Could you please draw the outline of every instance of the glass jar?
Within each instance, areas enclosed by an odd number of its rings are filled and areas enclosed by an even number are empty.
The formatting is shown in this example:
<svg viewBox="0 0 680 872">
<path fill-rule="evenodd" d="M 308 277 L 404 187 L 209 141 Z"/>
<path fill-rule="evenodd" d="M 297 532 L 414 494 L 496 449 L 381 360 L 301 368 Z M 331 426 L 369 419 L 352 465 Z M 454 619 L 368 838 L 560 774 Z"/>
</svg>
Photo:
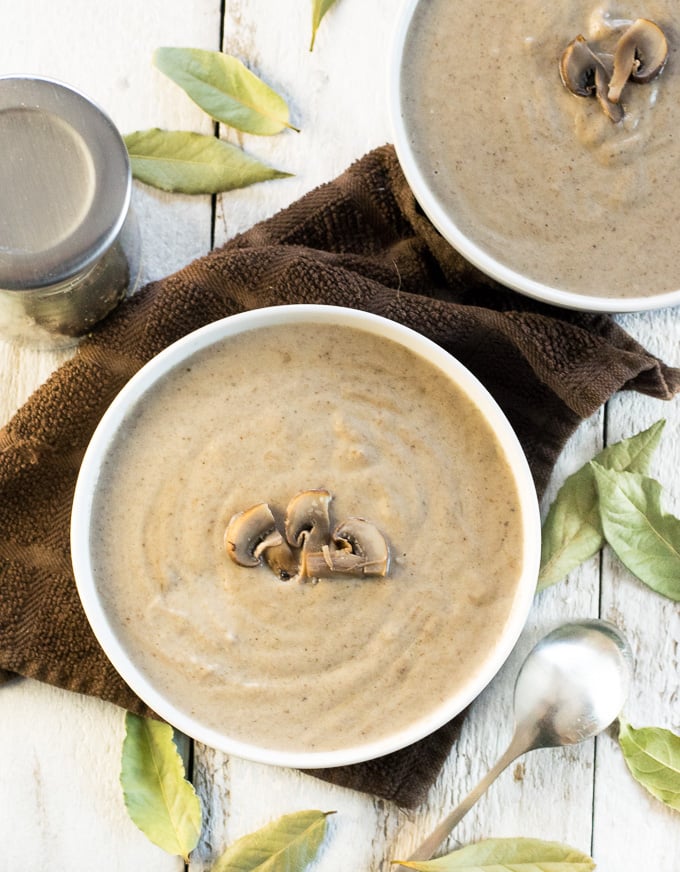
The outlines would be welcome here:
<svg viewBox="0 0 680 872">
<path fill-rule="evenodd" d="M 111 120 L 97 105 L 71 87 L 48 79 L 12 76 L 0 77 L 0 299 L 0 337 L 36 347 L 60 347 L 72 345 L 135 288 L 139 277 L 140 261 L 139 231 L 130 206 L 132 183 L 130 164 L 124 141 Z"/>
</svg>

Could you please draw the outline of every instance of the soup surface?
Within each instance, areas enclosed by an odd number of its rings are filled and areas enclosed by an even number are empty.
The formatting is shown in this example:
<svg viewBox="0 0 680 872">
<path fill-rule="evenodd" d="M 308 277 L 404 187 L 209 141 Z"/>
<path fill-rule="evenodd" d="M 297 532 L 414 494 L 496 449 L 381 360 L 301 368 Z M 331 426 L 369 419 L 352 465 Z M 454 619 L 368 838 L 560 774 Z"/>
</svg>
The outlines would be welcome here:
<svg viewBox="0 0 680 872">
<path fill-rule="evenodd" d="M 390 340 L 352 328 L 312 323 L 254 329 L 210 347 L 176 368 L 133 406 L 106 457 L 94 501 L 91 545 L 96 585 L 119 637 L 147 678 L 177 707 L 208 726 L 247 743 L 291 751 L 320 751 L 376 741 L 436 709 L 452 690 L 474 676 L 509 616 L 522 567 L 524 525 L 515 481 L 499 443 L 479 409 L 432 364 Z M 373 521 L 388 539 L 392 560 L 386 577 L 322 579 L 315 583 L 282 582 L 265 566 L 239 567 L 224 553 L 224 530 L 235 512 L 264 501 L 280 512 L 299 490 L 328 487 L 334 521 L 357 515 Z"/>
<path fill-rule="evenodd" d="M 538 0 L 502 4 L 488 0 L 424 0 L 414 15 L 406 42 L 401 78 L 403 114 L 418 164 L 431 192 L 467 237 L 502 264 L 552 288 L 594 296 L 632 297 L 662 294 L 680 289 L 680 136 L 680 78 L 679 61 L 680 33 L 675 0 L 648 0 L 595 3 L 590 0 L 550 3 Z M 665 33 L 670 51 L 663 73 L 645 85 L 629 83 L 623 92 L 624 119 L 613 124 L 594 99 L 573 96 L 560 81 L 559 61 L 564 49 L 579 33 L 604 51 L 612 51 L 621 33 L 638 17 L 653 19 Z"/>
</svg>

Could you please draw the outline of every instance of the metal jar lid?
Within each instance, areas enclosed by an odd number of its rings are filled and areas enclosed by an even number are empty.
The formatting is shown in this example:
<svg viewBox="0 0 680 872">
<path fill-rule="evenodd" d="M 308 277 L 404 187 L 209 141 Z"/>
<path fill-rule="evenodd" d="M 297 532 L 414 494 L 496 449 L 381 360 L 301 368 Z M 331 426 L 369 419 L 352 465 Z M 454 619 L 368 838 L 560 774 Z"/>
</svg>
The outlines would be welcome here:
<svg viewBox="0 0 680 872">
<path fill-rule="evenodd" d="M 131 171 L 126 147 L 114 124 L 102 110 L 81 94 L 64 84 L 43 78 L 10 76 L 0 78 L 0 289 L 25 290 L 54 285 L 70 279 L 90 267 L 104 254 L 118 235 L 128 212 L 131 194 Z"/>
</svg>

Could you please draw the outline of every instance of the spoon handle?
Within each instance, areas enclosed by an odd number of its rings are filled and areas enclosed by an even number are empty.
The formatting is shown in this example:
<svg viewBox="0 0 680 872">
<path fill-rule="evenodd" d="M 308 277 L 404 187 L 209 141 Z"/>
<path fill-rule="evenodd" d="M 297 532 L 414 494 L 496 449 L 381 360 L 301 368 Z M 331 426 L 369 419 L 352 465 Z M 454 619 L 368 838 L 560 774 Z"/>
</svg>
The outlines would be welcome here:
<svg viewBox="0 0 680 872">
<path fill-rule="evenodd" d="M 438 825 L 433 831 L 416 849 L 408 859 L 412 861 L 430 859 L 435 851 L 489 787 L 511 762 L 534 746 L 535 731 L 520 730 L 515 733 L 509 746 L 501 757 L 485 776 L 470 792 Z M 394 868 L 393 872 L 410 872 L 406 867 L 399 865 Z"/>
</svg>

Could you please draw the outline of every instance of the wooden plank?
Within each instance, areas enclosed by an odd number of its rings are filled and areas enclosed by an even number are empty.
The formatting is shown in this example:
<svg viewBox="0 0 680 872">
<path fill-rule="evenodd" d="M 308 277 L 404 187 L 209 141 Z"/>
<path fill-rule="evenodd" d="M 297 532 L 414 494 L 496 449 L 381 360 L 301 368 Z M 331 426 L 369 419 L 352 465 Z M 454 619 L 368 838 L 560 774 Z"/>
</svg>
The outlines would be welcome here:
<svg viewBox="0 0 680 872">
<path fill-rule="evenodd" d="M 67 868 L 76 872 L 90 872 L 94 868 L 103 872 L 127 872 L 132 868 L 142 868 L 151 872 L 178 872 L 184 865 L 149 842 L 127 816 L 119 783 L 120 756 L 124 732 L 124 714 L 108 704 L 30 681 L 22 681 L 0 691 L 0 745 L 3 749 L 2 778 L 0 782 L 0 839 L 3 845 L 2 868 L 7 870 L 57 868 Z"/>
<path fill-rule="evenodd" d="M 607 547 L 602 592 L 602 614 L 625 630 L 633 649 L 635 666 L 630 697 L 624 709 L 624 716 L 634 727 L 660 726 L 680 734 L 680 611 L 677 604 L 657 594 L 633 577 Z M 605 870 L 676 869 L 680 855 L 680 829 L 677 812 L 670 810 L 640 787 L 628 771 L 615 737 L 607 736 L 599 743 L 596 778 L 594 852 Z M 665 509 L 680 517 L 680 409 L 677 400 L 668 403 L 637 395 L 621 394 L 608 405 L 607 437 L 609 444 L 639 432 L 661 418 L 667 421 L 651 473 L 663 486 L 666 494 Z M 622 317 L 620 322 L 645 346 L 672 365 L 680 366 L 680 326 L 677 309 Z"/>
<path fill-rule="evenodd" d="M 349 164 L 374 147 L 390 140 L 387 98 L 387 71 L 390 31 L 400 5 L 399 0 L 374 0 L 370 4 L 342 0 L 332 7 L 322 22 L 313 53 L 309 51 L 312 3 L 295 0 L 279 0 L 274 15 L 269 0 L 231 0 L 227 3 L 223 51 L 236 56 L 289 102 L 292 122 L 301 132 L 288 131 L 273 137 L 249 136 L 222 129 L 221 136 L 277 168 L 293 173 L 293 177 L 231 192 L 218 199 L 216 222 L 216 244 L 223 242 L 294 201 L 304 193 L 340 174 Z"/>
<path fill-rule="evenodd" d="M 184 865 L 148 842 L 127 817 L 118 780 L 124 713 L 112 706 L 27 680 L 0 690 L 0 744 L 3 748 L 3 776 L 0 780 L 0 836 L 3 870 L 67 868 L 73 872 L 119 872 L 136 868 L 159 872 L 182 869 Z M 3 22 L 2 73 L 38 74 L 62 80 L 88 94 L 110 114 L 123 134 L 139 127 L 162 126 L 211 131 L 211 124 L 176 87 L 151 67 L 151 54 L 157 45 L 186 42 L 211 49 L 219 46 L 220 4 L 214 0 L 202 0 L 189 4 L 173 0 L 151 0 L 143 4 L 122 0 L 114 4 L 94 4 L 86 0 L 72 0 L 67 6 L 36 0 L 0 0 L 0 18 Z M 174 197 L 136 186 L 133 199 L 143 238 L 143 281 L 164 275 L 209 249 L 211 234 L 211 198 Z M 18 348 L 0 340 L 0 420 L 3 424 L 69 352 L 51 353 Z"/>
</svg>

